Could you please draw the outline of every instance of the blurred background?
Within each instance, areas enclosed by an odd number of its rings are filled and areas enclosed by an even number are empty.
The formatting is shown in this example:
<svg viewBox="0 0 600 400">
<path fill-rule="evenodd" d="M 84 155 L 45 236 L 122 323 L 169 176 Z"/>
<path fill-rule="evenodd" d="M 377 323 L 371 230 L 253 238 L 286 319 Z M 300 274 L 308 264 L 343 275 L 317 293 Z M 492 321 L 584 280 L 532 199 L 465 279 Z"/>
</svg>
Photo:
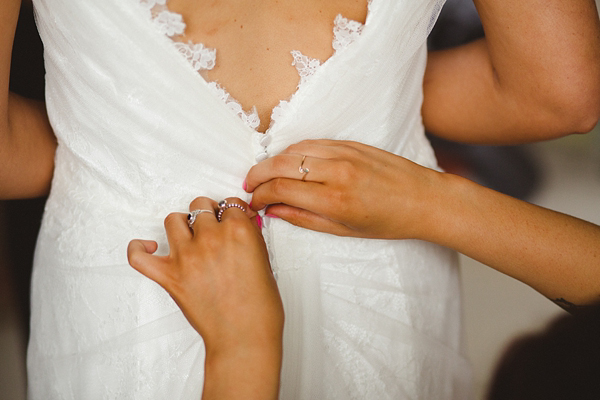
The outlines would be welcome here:
<svg viewBox="0 0 600 400">
<path fill-rule="evenodd" d="M 587 135 L 576 135 L 543 143 L 516 147 L 474 146 L 455 144 L 429 136 L 442 166 L 450 172 L 462 175 L 507 194 L 596 223 L 600 225 L 600 126 Z M 528 287 L 466 257 L 460 257 L 463 277 L 464 311 L 466 337 L 465 350 L 473 366 L 475 399 L 483 399 L 494 366 L 508 344 L 522 334 L 539 330 L 564 311 Z M 25 400 L 25 352 L 28 333 L 29 305 L 29 283 L 34 246 L 45 199 L 19 201 L 0 201 L 0 400 Z M 31 7 L 26 3 L 23 7 L 17 31 L 11 76 L 11 90 L 32 98 L 43 99 L 43 74 L 42 47 L 36 34 Z M 471 0 L 448 0 L 440 18 L 430 37 L 429 44 L 431 49 L 440 49 L 457 45 L 478 38 L 484 34 Z"/>
</svg>

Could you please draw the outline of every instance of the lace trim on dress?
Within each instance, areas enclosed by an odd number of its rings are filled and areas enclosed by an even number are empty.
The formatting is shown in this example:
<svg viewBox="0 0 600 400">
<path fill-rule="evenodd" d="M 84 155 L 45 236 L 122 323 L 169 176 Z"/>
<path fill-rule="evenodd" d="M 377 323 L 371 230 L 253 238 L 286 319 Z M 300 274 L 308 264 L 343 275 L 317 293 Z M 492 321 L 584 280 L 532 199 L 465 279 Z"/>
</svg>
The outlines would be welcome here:
<svg viewBox="0 0 600 400">
<path fill-rule="evenodd" d="M 303 55 L 300 51 L 294 50 L 290 52 L 293 58 L 292 66 L 295 66 L 300 76 L 300 81 L 298 85 L 298 88 L 304 84 L 308 79 L 316 73 L 317 69 L 322 65 L 320 60 Z"/>
<path fill-rule="evenodd" d="M 237 101 L 224 89 L 216 82 L 208 82 L 209 89 L 215 96 L 223 101 L 229 109 L 239 116 L 246 125 L 255 130 L 257 129 L 260 124 L 260 118 L 255 106 L 249 111 L 244 111 L 242 105 Z"/>
<path fill-rule="evenodd" d="M 201 43 L 176 41 L 174 37 L 184 35 L 186 26 L 182 15 L 168 10 L 167 0 L 140 0 L 140 4 L 159 31 L 172 39 L 174 45 L 178 52 L 184 56 L 196 71 L 203 75 L 202 71 L 211 70 L 215 67 L 217 50 L 206 47 Z M 356 40 L 362 32 L 364 25 L 357 21 L 347 19 L 340 14 L 335 18 L 333 31 L 334 35 L 332 46 L 335 53 L 346 48 Z M 255 131 L 260 125 L 260 118 L 255 107 L 248 111 L 244 110 L 240 102 L 236 100 L 220 85 L 216 82 L 207 82 L 209 90 L 226 104 L 229 109 L 239 116 L 246 125 Z M 297 90 L 307 82 L 317 71 L 322 64 L 321 60 L 309 57 L 294 49 L 291 53 L 293 60 L 291 65 L 296 67 L 300 78 Z M 283 100 L 272 110 L 271 119 L 271 126 L 289 110 L 289 100 Z M 368 0 L 369 6 L 372 0 Z"/>
<path fill-rule="evenodd" d="M 166 5 L 167 0 L 140 0 L 140 2 L 146 11 L 149 18 L 153 21 L 160 32 L 170 37 L 177 35 L 181 35 L 185 32 L 186 25 L 183 19 L 182 15 L 169 11 Z"/>
<path fill-rule="evenodd" d="M 334 30 L 333 28 L 334 37 L 332 46 L 335 52 L 346 48 L 356 40 L 361 34 L 365 25 L 357 21 L 347 19 L 341 15 L 338 15 L 334 21 Z"/>
<path fill-rule="evenodd" d="M 216 49 L 207 48 L 201 43 L 194 43 L 190 40 L 188 43 L 180 42 L 175 42 L 174 45 L 183 56 L 191 63 L 195 71 L 210 70 L 214 68 L 216 64 Z"/>
</svg>

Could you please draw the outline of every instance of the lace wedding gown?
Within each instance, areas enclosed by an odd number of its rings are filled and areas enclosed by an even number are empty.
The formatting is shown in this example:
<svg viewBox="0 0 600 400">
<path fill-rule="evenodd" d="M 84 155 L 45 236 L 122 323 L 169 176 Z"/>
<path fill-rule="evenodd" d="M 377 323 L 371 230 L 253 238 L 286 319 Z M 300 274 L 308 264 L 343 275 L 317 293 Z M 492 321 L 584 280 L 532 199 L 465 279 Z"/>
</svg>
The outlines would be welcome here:
<svg viewBox="0 0 600 400">
<path fill-rule="evenodd" d="M 323 63 L 293 51 L 289 57 L 301 76 L 298 92 L 275 108 L 267 134 L 256 133 L 257 114 L 243 109 L 222 87 L 201 77 L 218 60 L 217 50 L 176 40 L 186 26 L 178 15 L 170 12 L 164 0 L 35 0 L 37 22 L 45 47 L 48 113 L 58 140 L 55 174 L 39 238 L 33 277 L 32 328 L 28 357 L 30 399 L 199 399 L 202 391 L 204 344 L 163 289 L 128 266 L 125 247 L 132 238 L 156 239 L 162 254 L 168 253 L 162 219 L 171 211 L 187 212 L 188 203 L 200 194 L 217 199 L 233 196 L 251 200 L 241 187 L 250 166 L 304 139 L 327 138 L 359 141 L 391 151 L 435 169 L 434 154 L 424 136 L 420 113 L 426 37 L 441 7 L 441 0 L 371 0 L 366 25 L 340 17 L 335 21 L 334 55 Z M 297 228 L 283 221 L 267 219 L 263 232 L 284 302 L 286 317 L 281 399 L 466 399 L 469 392 L 469 368 L 461 356 L 459 279 L 455 253 L 421 241 L 395 241 L 343 238 Z"/>
</svg>

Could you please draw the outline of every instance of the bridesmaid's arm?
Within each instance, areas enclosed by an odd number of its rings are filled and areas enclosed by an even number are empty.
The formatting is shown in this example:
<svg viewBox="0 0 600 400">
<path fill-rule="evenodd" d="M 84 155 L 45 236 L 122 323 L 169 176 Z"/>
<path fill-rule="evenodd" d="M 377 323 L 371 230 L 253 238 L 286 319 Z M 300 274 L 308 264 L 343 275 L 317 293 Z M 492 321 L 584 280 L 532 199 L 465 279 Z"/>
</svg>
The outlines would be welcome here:
<svg viewBox="0 0 600 400">
<path fill-rule="evenodd" d="M 595 126 L 600 115 L 600 25 L 594 0 L 565 1 L 561 0 L 475 0 L 487 38 L 457 48 L 431 53 L 425 73 L 423 115 L 426 128 L 437 135 L 453 140 L 480 143 L 520 143 L 552 138 L 567 134 L 588 132 Z"/>
<path fill-rule="evenodd" d="M 13 41 L 20 8 L 21 0 L 3 0 L 0 4 L 0 199 L 42 196 L 48 192 L 53 171 L 56 142 L 48 120 L 47 114 L 43 103 L 24 98 L 9 91 L 10 66 Z"/>
<path fill-rule="evenodd" d="M 245 190 L 253 192 L 252 209 L 258 210 L 268 206 L 266 213 L 305 228 L 344 236 L 389 239 L 421 239 L 449 247 L 496 269 L 527 284 L 561 305 L 591 303 L 600 299 L 600 227 L 585 221 L 521 201 L 478 185 L 461 177 L 429 169 L 382 150 L 355 142 L 317 140 L 304 142 L 291 146 L 281 154 L 255 165 L 248 173 Z M 305 155 L 304 166 L 309 169 L 305 182 L 297 169 Z"/>
<path fill-rule="evenodd" d="M 579 307 L 600 301 L 600 226 L 574 217 L 522 201 L 481 186 L 467 179 L 450 174 L 431 172 L 437 176 L 439 194 L 424 202 L 428 207 L 427 218 L 423 219 L 427 231 L 421 236 L 425 239 L 452 248 L 532 287 L 568 311 L 575 311 Z"/>
</svg>

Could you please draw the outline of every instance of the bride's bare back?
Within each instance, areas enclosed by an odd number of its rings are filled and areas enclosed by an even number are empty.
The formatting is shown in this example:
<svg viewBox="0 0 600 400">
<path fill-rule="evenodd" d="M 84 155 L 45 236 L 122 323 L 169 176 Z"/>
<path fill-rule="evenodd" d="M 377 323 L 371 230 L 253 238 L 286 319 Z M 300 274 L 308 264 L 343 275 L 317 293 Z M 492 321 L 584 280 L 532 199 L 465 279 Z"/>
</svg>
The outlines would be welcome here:
<svg viewBox="0 0 600 400">
<path fill-rule="evenodd" d="M 268 128 L 273 108 L 282 100 L 288 99 L 295 91 L 299 81 L 298 73 L 292 65 L 293 59 L 289 51 L 296 50 L 309 57 L 324 61 L 333 54 L 332 44 L 334 20 L 339 13 L 349 19 L 364 23 L 367 15 L 367 0 L 348 1 L 344 0 L 308 0 L 304 1 L 288 0 L 275 0 L 244 2 L 230 0 L 214 1 L 169 0 L 168 9 L 182 15 L 186 25 L 185 35 L 177 40 L 190 41 L 218 50 L 216 67 L 204 74 L 209 81 L 217 81 L 224 88 L 248 111 L 255 106 L 261 122 L 257 130 L 264 131 Z"/>
</svg>

